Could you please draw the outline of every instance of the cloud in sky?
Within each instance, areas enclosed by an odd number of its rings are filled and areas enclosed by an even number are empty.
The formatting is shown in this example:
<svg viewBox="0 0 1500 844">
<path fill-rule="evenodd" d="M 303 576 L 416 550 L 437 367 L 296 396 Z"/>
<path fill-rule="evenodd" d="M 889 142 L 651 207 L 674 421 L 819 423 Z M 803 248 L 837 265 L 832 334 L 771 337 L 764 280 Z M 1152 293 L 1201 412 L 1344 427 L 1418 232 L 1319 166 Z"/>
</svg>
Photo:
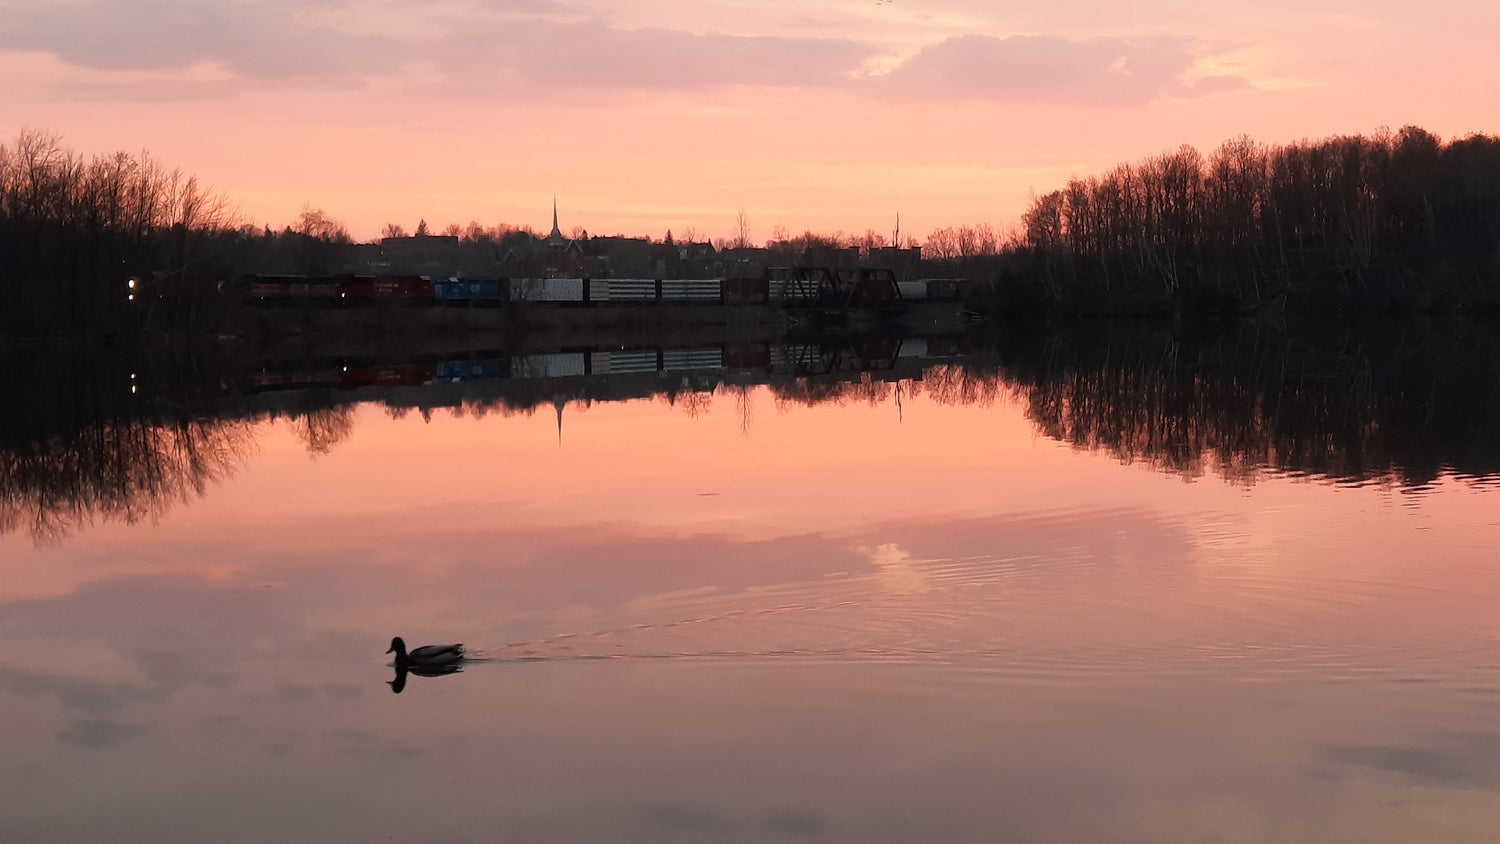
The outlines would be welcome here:
<svg viewBox="0 0 1500 844">
<path fill-rule="evenodd" d="M 249 216 L 281 223 L 311 200 L 371 237 L 389 220 L 524 220 L 558 191 L 592 229 L 639 233 L 694 223 L 728 233 L 735 207 L 793 227 L 862 229 L 894 207 L 916 228 L 1017 217 L 1030 191 L 1189 142 L 1206 149 L 1243 132 L 1268 142 L 1417 122 L 1443 135 L 1496 129 L 1485 86 L 1498 70 L 1486 37 L 1500 25 L 1500 5 L 1490 0 L 1453 0 L 1438 14 L 1393 0 L 1267 0 L 1255 13 L 1181 0 L 1152 0 L 1127 7 L 1098 0 L 1062 0 L 1026 6 L 974 0 L 832 0 L 812 6 L 796 0 L 322 0 L 0 0 L 0 130 L 42 126 L 87 152 L 146 147 L 238 198 Z"/>
<path fill-rule="evenodd" d="M 1052 36 L 991 37 L 977 34 L 948 38 L 927 48 L 879 79 L 890 92 L 923 96 L 1008 101 L 1047 101 L 1101 103 L 1144 102 L 1163 95 L 1185 95 L 1246 86 L 1245 80 L 1222 76 L 1202 91 L 1182 80 L 1197 60 L 1192 39 L 1166 36 L 1141 39 L 1099 38 L 1075 40 Z"/>
<path fill-rule="evenodd" d="M 161 86 L 142 85 L 141 73 L 193 73 L 184 99 L 216 86 L 226 92 L 272 87 L 360 89 L 439 97 L 455 92 L 489 101 L 534 100 L 561 91 L 690 91 L 740 85 L 999 101 L 1134 102 L 1195 92 L 1180 79 L 1194 66 L 1196 44 L 1188 37 L 1070 39 L 1057 36 L 956 35 L 925 46 L 889 73 L 872 76 L 860 70 L 873 59 L 889 56 L 889 46 L 851 38 L 699 33 L 661 27 L 625 28 L 547 0 L 477 5 L 459 2 L 425 7 L 419 17 L 385 3 L 298 5 L 282 1 L 205 3 L 200 0 L 86 0 L 68 5 L 7 4 L 7 48 L 50 54 L 69 65 L 94 72 L 90 86 L 97 95 L 101 72 L 119 72 L 119 96 L 161 98 Z"/>
<path fill-rule="evenodd" d="M 124 70 L 164 70 L 208 63 L 221 65 L 239 76 L 262 79 L 329 78 L 379 70 L 379 56 L 388 55 L 393 44 L 383 36 L 351 35 L 331 28 L 299 26 L 293 19 L 293 8 L 281 3 L 205 2 L 198 0 L 89 0 L 67 4 L 6 4 L 6 47 L 52 53 L 68 63 L 86 68 Z"/>
<path fill-rule="evenodd" d="M 437 67 L 440 81 L 461 84 L 472 92 L 476 78 L 493 80 L 492 90 L 503 98 L 512 84 L 574 88 L 644 88 L 673 90 L 733 84 L 784 86 L 829 84 L 865 59 L 873 48 L 848 40 L 766 36 L 702 35 L 662 28 L 622 29 L 594 19 L 573 20 L 564 7 L 543 3 L 506 4 L 499 8 L 434 7 L 403 34 L 350 19 L 347 7 L 308 12 L 286 3 L 207 3 L 184 0 L 90 0 L 70 6 L 13 5 L 7 9 L 7 48 L 54 54 L 65 63 L 84 68 L 128 71 L 180 69 L 200 64 L 223 67 L 241 87 L 295 81 L 302 86 L 317 87 L 406 76 L 409 67 Z"/>
</svg>

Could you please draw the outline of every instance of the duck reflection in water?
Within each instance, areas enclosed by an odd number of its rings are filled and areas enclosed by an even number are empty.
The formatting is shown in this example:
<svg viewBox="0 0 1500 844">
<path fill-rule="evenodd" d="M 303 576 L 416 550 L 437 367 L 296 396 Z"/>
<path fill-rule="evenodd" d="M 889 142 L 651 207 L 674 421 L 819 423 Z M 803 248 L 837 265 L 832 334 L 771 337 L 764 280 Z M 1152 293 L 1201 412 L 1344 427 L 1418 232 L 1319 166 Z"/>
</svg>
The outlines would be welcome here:
<svg viewBox="0 0 1500 844">
<path fill-rule="evenodd" d="M 462 644 L 420 646 L 408 652 L 402 637 L 393 637 L 387 653 L 395 653 L 394 667 L 396 671 L 395 679 L 388 682 L 393 692 L 399 694 L 405 687 L 408 675 L 427 677 L 445 676 L 460 672 L 466 654 Z"/>
</svg>

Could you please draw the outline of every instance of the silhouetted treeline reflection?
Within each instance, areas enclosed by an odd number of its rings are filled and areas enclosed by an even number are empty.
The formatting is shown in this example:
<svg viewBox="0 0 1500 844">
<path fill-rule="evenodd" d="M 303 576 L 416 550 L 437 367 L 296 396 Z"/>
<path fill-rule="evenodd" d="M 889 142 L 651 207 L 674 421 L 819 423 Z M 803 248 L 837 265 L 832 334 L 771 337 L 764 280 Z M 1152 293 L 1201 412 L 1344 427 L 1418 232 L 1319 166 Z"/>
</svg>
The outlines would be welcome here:
<svg viewBox="0 0 1500 844">
<path fill-rule="evenodd" d="M 1265 469 L 1354 481 L 1388 477 L 1405 484 L 1423 484 L 1448 471 L 1477 476 L 1500 472 L 1500 349 L 1485 329 L 1468 326 L 1419 327 L 1387 324 L 1380 327 L 1319 333 L 1315 342 L 1247 328 L 1206 338 L 1184 338 L 1162 333 L 1091 334 L 1050 338 L 1042 346 L 1005 354 L 1004 376 L 1020 398 L 1028 416 L 1043 434 L 1086 449 L 1102 449 L 1125 461 L 1140 461 L 1190 477 L 1212 472 L 1231 480 L 1252 481 Z"/>
<path fill-rule="evenodd" d="M 1266 472 L 1290 472 L 1343 480 L 1383 479 L 1416 486 L 1442 475 L 1485 476 L 1500 473 L 1500 349 L 1488 326 L 1457 322 L 1439 325 L 1395 323 L 1293 335 L 1249 324 L 1206 335 L 1183 335 L 1160 323 L 1110 323 L 1076 334 L 1032 335 L 984 333 L 942 338 L 826 337 L 747 347 L 582 351 L 354 365 L 305 360 L 251 371 L 210 354 L 178 350 L 112 355 L 56 353 L 6 361 L 0 447 L 0 491 L 4 529 L 48 541 L 96 518 L 133 522 L 158 516 L 231 475 L 253 448 L 256 427 L 284 419 L 313 455 L 331 451 L 354 430 L 360 403 L 382 404 L 388 416 L 448 414 L 473 418 L 558 413 L 599 402 L 652 398 L 691 417 L 728 412 L 753 437 L 757 401 L 769 397 L 776 413 L 812 406 L 925 402 L 941 405 L 1016 407 L 1047 437 L 1188 477 L 1213 473 L 1234 482 L 1252 482 Z"/>
<path fill-rule="evenodd" d="M 245 454 L 254 447 L 254 425 L 243 419 L 157 419 L 139 418 L 96 423 L 87 428 L 33 442 L 9 443 L 0 456 L 0 526 L 5 533 L 22 532 L 41 542 L 57 540 L 98 519 L 128 523 L 155 520 L 176 505 L 205 494 L 214 485 L 233 474 Z"/>
<path fill-rule="evenodd" d="M 0 506 L 0 529 L 7 533 L 22 531 L 41 541 L 59 538 L 97 518 L 131 523 L 152 520 L 182 502 L 201 495 L 233 473 L 254 446 L 254 426 L 249 419 L 209 411 L 220 391 L 222 367 L 207 350 L 120 348 L 23 347 L 4 350 L 0 368 Z"/>
</svg>

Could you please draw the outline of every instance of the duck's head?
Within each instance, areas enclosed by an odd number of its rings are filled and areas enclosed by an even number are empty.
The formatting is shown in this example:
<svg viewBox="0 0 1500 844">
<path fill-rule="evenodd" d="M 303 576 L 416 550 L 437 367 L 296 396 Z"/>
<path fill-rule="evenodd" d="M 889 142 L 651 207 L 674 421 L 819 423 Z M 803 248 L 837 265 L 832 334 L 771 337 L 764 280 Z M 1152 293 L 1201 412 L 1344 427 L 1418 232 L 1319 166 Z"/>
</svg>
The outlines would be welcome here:
<svg viewBox="0 0 1500 844">
<path fill-rule="evenodd" d="M 407 655 L 407 650 L 404 641 L 401 637 L 397 636 L 392 638 L 389 649 L 385 653 L 396 653 L 398 659 L 405 659 Z"/>
</svg>

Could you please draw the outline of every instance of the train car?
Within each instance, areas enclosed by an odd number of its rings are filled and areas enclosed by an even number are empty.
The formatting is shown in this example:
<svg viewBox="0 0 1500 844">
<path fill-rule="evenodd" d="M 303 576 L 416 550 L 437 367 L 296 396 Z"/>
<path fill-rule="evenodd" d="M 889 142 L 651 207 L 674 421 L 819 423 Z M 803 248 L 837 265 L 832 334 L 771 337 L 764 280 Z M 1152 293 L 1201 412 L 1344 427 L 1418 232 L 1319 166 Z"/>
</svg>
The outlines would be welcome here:
<svg viewBox="0 0 1500 844">
<path fill-rule="evenodd" d="M 661 354 L 661 368 L 665 371 L 688 370 L 718 370 L 724 368 L 724 358 L 723 349 L 718 346 L 708 348 L 682 349 L 663 350 Z"/>
<path fill-rule="evenodd" d="M 608 279 L 584 279 L 584 301 L 595 303 L 607 302 L 614 303 L 681 302 L 719 302 L 722 296 L 722 281 L 718 279 L 666 279 L 608 278 Z"/>
<path fill-rule="evenodd" d="M 675 279 L 660 281 L 661 299 L 665 301 L 718 302 L 723 298 L 723 279 Z"/>
<path fill-rule="evenodd" d="M 286 275 L 245 275 L 240 279 L 245 300 L 253 304 L 270 306 L 281 305 L 325 306 L 334 305 L 338 299 L 338 286 L 335 278 Z"/>
<path fill-rule="evenodd" d="M 388 364 L 384 365 L 357 365 L 343 366 L 340 375 L 340 389 L 353 389 L 361 387 L 383 387 L 418 386 L 431 382 L 434 378 L 436 367 L 431 364 Z"/>
<path fill-rule="evenodd" d="M 515 302 L 533 302 L 576 303 L 584 301 L 584 288 L 585 280 L 581 278 L 513 278 L 508 281 L 509 300 Z"/>
<path fill-rule="evenodd" d="M 898 288 L 903 299 L 908 300 L 926 300 L 928 297 L 928 284 L 926 280 L 916 280 L 912 281 L 902 281 L 898 282 Z"/>
<path fill-rule="evenodd" d="M 760 304 L 767 303 L 770 299 L 770 280 L 766 278 L 726 278 L 721 281 L 722 297 L 723 301 L 740 304 Z"/>
<path fill-rule="evenodd" d="M 247 376 L 245 380 L 245 392 L 255 392 L 302 389 L 307 390 L 336 389 L 341 386 L 341 374 L 337 368 L 324 367 L 319 369 L 290 371 L 286 370 L 275 371 L 265 370 Z"/>
<path fill-rule="evenodd" d="M 511 372 L 510 377 L 519 379 L 526 378 L 549 378 L 579 376 L 587 374 L 587 352 L 560 352 L 513 356 L 510 361 Z"/>
<path fill-rule="evenodd" d="M 647 372 L 657 372 L 660 368 L 660 354 L 654 349 L 594 351 L 588 353 L 588 374 L 595 375 L 640 373 Z"/>
<path fill-rule="evenodd" d="M 433 284 L 434 297 L 438 303 L 450 305 L 491 305 L 503 302 L 508 298 L 509 286 L 504 280 L 496 279 L 454 278 L 435 280 Z"/>
<path fill-rule="evenodd" d="M 900 281 L 898 285 L 902 298 L 909 300 L 921 300 L 943 302 L 955 302 L 961 300 L 961 280 L 953 278 L 927 278 L 908 281 Z"/>
<path fill-rule="evenodd" d="M 508 359 L 486 359 L 482 360 L 448 360 L 437 362 L 433 380 L 442 383 L 458 383 L 468 381 L 499 379 L 509 375 Z"/>
<path fill-rule="evenodd" d="M 751 370 L 761 372 L 769 372 L 771 365 L 771 354 L 769 345 L 765 343 L 731 346 L 725 348 L 723 354 L 723 363 L 725 368 L 736 370 Z"/>
<path fill-rule="evenodd" d="M 661 298 L 661 282 L 655 279 L 620 279 L 585 279 L 585 300 L 592 302 L 651 302 Z"/>
<path fill-rule="evenodd" d="M 434 299 L 434 284 L 424 276 L 393 276 L 351 276 L 338 284 L 340 299 L 350 303 L 395 303 L 408 304 L 431 303 Z"/>
<path fill-rule="evenodd" d="M 955 302 L 961 300 L 964 280 L 955 278 L 933 278 L 923 280 L 927 288 L 927 298 L 934 301 Z"/>
</svg>

